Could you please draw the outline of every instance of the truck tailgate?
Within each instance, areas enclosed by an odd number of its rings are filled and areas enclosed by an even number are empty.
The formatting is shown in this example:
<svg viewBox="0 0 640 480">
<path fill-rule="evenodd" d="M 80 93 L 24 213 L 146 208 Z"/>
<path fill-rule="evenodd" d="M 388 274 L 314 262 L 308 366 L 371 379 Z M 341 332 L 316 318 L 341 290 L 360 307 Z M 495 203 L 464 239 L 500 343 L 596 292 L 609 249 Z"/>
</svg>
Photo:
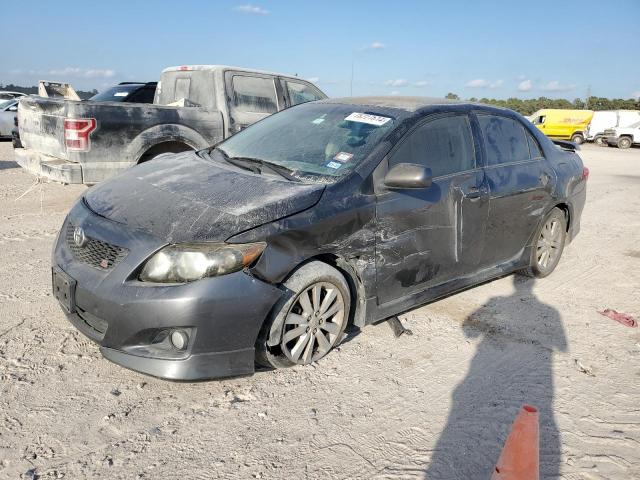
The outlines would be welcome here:
<svg viewBox="0 0 640 480">
<path fill-rule="evenodd" d="M 19 129 L 21 140 L 25 148 L 31 149 L 46 155 L 62 159 L 67 159 L 67 153 L 64 140 L 64 120 L 67 115 L 68 101 L 63 99 L 54 99 L 31 96 L 21 98 L 19 104 L 18 113 Z"/>
</svg>

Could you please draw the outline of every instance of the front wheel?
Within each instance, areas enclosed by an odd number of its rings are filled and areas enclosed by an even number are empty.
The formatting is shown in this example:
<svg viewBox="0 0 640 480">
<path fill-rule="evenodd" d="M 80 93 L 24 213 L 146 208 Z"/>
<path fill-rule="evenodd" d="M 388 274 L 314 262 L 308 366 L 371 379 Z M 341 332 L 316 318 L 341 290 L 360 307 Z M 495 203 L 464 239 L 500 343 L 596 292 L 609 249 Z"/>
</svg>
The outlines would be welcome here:
<svg viewBox="0 0 640 480">
<path fill-rule="evenodd" d="M 621 137 L 620 139 L 619 137 L 617 144 L 618 148 L 622 149 L 626 149 L 631 147 L 632 143 L 632 140 L 628 137 Z"/>
<path fill-rule="evenodd" d="M 256 362 L 264 366 L 274 368 L 292 366 L 298 364 L 308 364 L 322 358 L 341 341 L 348 322 L 350 309 L 350 295 L 348 285 L 343 275 L 336 269 L 320 261 L 311 261 L 300 268 L 283 284 L 292 294 L 288 297 L 282 299 L 275 307 L 271 319 L 264 324 L 256 344 Z M 269 345 L 268 339 L 274 335 L 274 330 L 279 341 L 278 345 Z"/>
<path fill-rule="evenodd" d="M 549 212 L 543 222 L 536 235 L 536 242 L 533 247 L 530 262 L 530 267 L 522 272 L 525 275 L 539 278 L 543 278 L 551 274 L 558 264 L 563 251 L 566 239 L 566 220 L 564 212 L 556 207 Z"/>
<path fill-rule="evenodd" d="M 596 136 L 594 139 L 594 143 L 599 146 L 604 146 L 604 138 L 601 136 Z"/>
</svg>

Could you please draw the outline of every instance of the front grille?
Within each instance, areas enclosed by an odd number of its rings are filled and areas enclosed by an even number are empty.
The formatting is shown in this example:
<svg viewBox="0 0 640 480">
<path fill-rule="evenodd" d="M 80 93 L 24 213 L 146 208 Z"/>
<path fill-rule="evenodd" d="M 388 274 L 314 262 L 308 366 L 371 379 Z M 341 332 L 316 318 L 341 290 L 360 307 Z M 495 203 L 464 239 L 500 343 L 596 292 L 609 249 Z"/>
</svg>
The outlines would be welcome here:
<svg viewBox="0 0 640 480">
<path fill-rule="evenodd" d="M 106 242 L 88 237 L 86 237 L 86 243 L 82 246 L 75 243 L 74 236 L 75 226 L 69 223 L 66 232 L 66 242 L 75 259 L 80 262 L 101 270 L 106 271 L 110 270 L 122 260 L 125 258 L 129 251 L 125 248 L 113 245 Z"/>
</svg>

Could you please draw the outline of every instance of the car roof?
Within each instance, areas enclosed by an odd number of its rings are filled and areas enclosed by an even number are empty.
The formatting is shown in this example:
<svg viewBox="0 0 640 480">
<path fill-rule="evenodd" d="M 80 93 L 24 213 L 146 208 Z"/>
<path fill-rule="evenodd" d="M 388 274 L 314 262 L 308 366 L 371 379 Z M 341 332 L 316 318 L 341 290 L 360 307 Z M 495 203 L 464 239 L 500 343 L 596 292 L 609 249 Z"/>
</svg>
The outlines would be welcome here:
<svg viewBox="0 0 640 480">
<path fill-rule="evenodd" d="M 354 97 L 332 98 L 319 101 L 319 102 L 328 103 L 386 108 L 399 110 L 411 113 L 415 113 L 433 107 L 448 105 L 454 105 L 460 107 L 471 107 L 477 110 L 511 112 L 511 110 L 501 107 L 474 102 L 464 101 L 443 98 L 410 96 L 364 96 L 362 97 Z"/>
<path fill-rule="evenodd" d="M 185 71 L 199 70 L 208 71 L 219 71 L 230 70 L 249 73 L 253 73 L 277 76 L 300 80 L 305 82 L 312 83 L 302 78 L 292 75 L 268 71 L 239 67 L 224 65 L 184 65 L 180 66 L 173 66 L 165 68 L 162 72 Z"/>
</svg>

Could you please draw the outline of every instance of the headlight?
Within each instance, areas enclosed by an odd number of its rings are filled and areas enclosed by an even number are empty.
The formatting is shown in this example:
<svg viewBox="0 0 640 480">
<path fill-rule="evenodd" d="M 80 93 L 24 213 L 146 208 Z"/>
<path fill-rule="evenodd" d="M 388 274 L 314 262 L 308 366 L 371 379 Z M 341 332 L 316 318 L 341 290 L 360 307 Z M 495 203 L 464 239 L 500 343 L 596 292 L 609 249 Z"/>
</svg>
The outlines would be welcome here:
<svg viewBox="0 0 640 480">
<path fill-rule="evenodd" d="M 193 281 L 206 277 L 219 276 L 238 271 L 252 264 L 260 255 L 266 246 L 265 243 L 231 244 L 221 244 L 204 243 L 200 244 L 175 244 L 163 248 L 147 260 L 139 277 L 142 282 L 181 283 Z"/>
</svg>

